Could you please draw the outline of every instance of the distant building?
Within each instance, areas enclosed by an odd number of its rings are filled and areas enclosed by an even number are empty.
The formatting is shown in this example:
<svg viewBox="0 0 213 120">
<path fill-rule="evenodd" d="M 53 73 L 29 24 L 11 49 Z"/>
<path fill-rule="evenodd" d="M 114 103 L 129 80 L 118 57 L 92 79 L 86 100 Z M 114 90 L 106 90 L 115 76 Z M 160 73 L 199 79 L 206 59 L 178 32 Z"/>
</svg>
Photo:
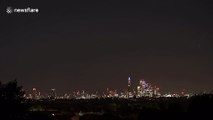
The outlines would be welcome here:
<svg viewBox="0 0 213 120">
<path fill-rule="evenodd" d="M 143 78 L 141 81 L 140 79 L 139 85 L 137 87 L 137 97 L 156 97 L 160 95 L 159 90 L 159 88 L 155 86 L 156 87 L 151 86 L 151 84 L 147 83 Z"/>
<path fill-rule="evenodd" d="M 56 97 L 56 92 L 55 88 L 52 88 L 51 90 L 50 99 L 56 99 L 57 95 Z"/>
<path fill-rule="evenodd" d="M 132 78 L 128 77 L 128 86 L 127 93 L 127 97 L 128 99 L 131 95 L 131 79 Z"/>
</svg>

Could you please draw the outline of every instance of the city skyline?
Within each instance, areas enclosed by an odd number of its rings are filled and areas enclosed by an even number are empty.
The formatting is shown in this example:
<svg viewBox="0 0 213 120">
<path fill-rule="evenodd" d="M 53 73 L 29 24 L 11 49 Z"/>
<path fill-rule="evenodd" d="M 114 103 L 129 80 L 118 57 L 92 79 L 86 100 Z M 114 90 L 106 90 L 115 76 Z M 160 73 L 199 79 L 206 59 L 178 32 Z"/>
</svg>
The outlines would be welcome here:
<svg viewBox="0 0 213 120">
<path fill-rule="evenodd" d="M 140 79 L 144 79 L 160 87 L 162 92 L 179 92 L 185 89 L 190 92 L 196 93 L 212 91 L 213 81 L 213 37 L 212 33 L 213 23 L 213 1 L 179 0 L 164 0 L 160 1 L 154 0 L 146 0 L 138 2 L 114 1 L 72 1 L 56 2 L 49 0 L 32 0 L 28 1 L 18 0 L 16 1 L 2 1 L 0 5 L 1 28 L 0 33 L 0 81 L 7 82 L 17 78 L 19 84 L 23 86 L 28 92 L 35 88 L 44 91 L 48 91 L 53 88 L 62 93 L 79 89 L 88 91 L 99 90 L 105 90 L 106 88 L 122 90 L 127 88 L 126 79 L 130 73 L 132 77 L 132 84 L 135 86 Z M 6 10 L 13 10 L 8 8 L 12 8 L 19 10 L 26 8 L 39 9 L 38 13 L 31 13 L 17 12 L 7 13 Z"/>
<path fill-rule="evenodd" d="M 25 97 L 28 98 L 32 99 L 49 98 L 53 97 L 54 98 L 59 98 L 60 100 L 61 96 L 64 100 L 64 97 L 69 99 L 73 98 L 73 97 L 78 99 L 78 96 L 81 100 L 83 96 L 83 100 L 84 99 L 85 95 L 89 95 L 90 98 L 92 94 L 94 98 L 99 97 L 112 97 L 127 98 L 132 98 L 135 96 L 136 98 L 145 97 L 167 97 L 171 96 L 175 97 L 186 96 L 191 96 L 198 93 L 189 91 L 186 89 L 185 88 L 180 91 L 166 91 L 162 92 L 160 89 L 160 87 L 155 84 L 152 84 L 148 82 L 143 79 L 138 80 L 137 83 L 133 84 L 130 76 L 128 76 L 128 78 L 126 88 L 124 88 L 121 90 L 120 90 L 116 88 L 106 88 L 101 90 L 93 89 L 93 91 L 88 91 L 84 89 L 69 90 L 65 92 L 57 91 L 57 89 L 56 88 L 52 88 L 48 91 L 42 91 L 41 93 L 41 90 L 35 87 L 30 90 L 28 90 L 22 89 L 25 91 L 29 91 L 25 93 Z M 198 94 L 206 93 L 210 93 L 213 91 L 203 91 Z"/>
<path fill-rule="evenodd" d="M 84 90 L 69 91 L 69 92 L 57 94 L 57 92 L 55 88 L 51 88 L 51 90 L 50 92 L 46 92 L 48 91 L 42 93 L 36 88 L 32 88 L 32 91 L 29 93 L 25 93 L 25 98 L 28 99 L 82 99 L 101 98 L 109 98 L 113 97 L 118 98 L 125 98 L 127 99 L 132 98 L 151 97 L 155 98 L 165 96 L 160 94 L 160 88 L 155 85 L 153 85 L 149 83 L 143 79 L 138 81 L 138 82 L 137 86 L 133 86 L 131 81 L 131 77 L 129 75 L 128 79 L 126 89 L 124 88 L 123 92 L 116 89 L 117 88 L 113 89 L 106 88 L 105 91 L 101 91 L 97 90 L 93 92 Z M 177 95 L 173 97 L 185 96 L 185 91 L 182 91 L 182 93 L 170 93 L 168 92 L 167 94 L 173 95 Z M 189 95 L 189 93 L 186 94 Z"/>
</svg>

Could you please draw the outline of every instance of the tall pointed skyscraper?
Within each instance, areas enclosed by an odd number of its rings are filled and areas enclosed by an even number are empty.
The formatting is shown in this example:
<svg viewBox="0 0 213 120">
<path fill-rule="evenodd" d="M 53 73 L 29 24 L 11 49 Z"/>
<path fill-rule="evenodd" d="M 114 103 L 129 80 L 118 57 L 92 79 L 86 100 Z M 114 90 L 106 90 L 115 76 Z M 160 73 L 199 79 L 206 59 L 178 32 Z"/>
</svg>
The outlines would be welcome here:
<svg viewBox="0 0 213 120">
<path fill-rule="evenodd" d="M 129 75 L 128 80 L 128 87 L 127 94 L 127 98 L 129 98 L 131 91 L 131 79 Z"/>
</svg>

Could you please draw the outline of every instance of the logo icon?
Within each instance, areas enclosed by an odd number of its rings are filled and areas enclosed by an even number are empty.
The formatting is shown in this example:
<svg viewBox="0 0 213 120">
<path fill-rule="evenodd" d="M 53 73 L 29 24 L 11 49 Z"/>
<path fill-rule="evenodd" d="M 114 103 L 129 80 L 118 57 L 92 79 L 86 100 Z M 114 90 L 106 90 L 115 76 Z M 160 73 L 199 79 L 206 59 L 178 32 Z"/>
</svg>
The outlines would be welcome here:
<svg viewBox="0 0 213 120">
<path fill-rule="evenodd" d="M 10 14 L 13 12 L 13 8 L 11 7 L 7 7 L 6 11 L 9 15 Z"/>
</svg>

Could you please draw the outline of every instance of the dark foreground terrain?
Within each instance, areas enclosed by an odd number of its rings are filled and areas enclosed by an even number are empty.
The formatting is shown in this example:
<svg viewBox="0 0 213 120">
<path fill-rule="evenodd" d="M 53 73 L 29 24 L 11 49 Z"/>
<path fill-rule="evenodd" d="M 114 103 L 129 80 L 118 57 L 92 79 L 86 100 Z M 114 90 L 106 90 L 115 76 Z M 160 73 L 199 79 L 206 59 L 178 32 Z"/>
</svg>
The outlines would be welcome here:
<svg viewBox="0 0 213 120">
<path fill-rule="evenodd" d="M 45 116 L 49 119 L 64 120 L 76 119 L 85 120 L 107 120 L 111 119 L 116 120 L 123 120 L 158 119 L 173 119 L 171 120 L 190 119 L 194 118 L 199 119 L 212 118 L 211 110 L 213 112 L 213 94 L 202 94 L 204 95 L 199 95 L 188 98 L 184 97 L 176 98 L 146 98 L 128 99 L 124 99 L 110 98 L 106 99 L 100 98 L 101 99 L 79 100 L 53 100 L 31 101 L 27 102 L 31 105 L 29 116 Z M 30 120 L 34 117 L 29 117 Z"/>
</svg>

